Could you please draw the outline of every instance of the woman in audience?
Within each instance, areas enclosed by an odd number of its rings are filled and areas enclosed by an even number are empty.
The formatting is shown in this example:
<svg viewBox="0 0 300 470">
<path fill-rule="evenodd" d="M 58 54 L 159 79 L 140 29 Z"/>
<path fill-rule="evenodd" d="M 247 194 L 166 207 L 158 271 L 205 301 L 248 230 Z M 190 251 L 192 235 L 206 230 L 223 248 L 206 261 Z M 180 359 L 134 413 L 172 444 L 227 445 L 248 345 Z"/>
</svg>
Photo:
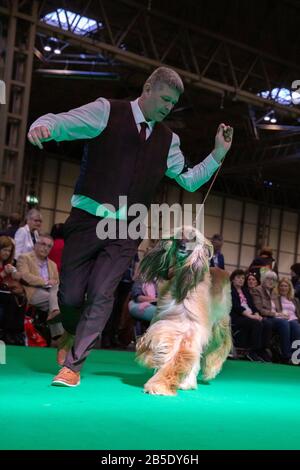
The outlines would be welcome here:
<svg viewBox="0 0 300 470">
<path fill-rule="evenodd" d="M 134 282 L 132 289 L 132 299 L 129 303 L 129 311 L 131 315 L 135 318 L 139 320 L 144 320 L 150 322 L 155 314 L 157 306 L 157 298 L 158 294 L 156 281 L 144 283 L 139 280 Z"/>
<path fill-rule="evenodd" d="M 257 272 L 250 272 L 246 275 L 246 279 L 245 286 L 251 294 L 252 290 L 257 287 L 260 283 L 260 277 Z"/>
<path fill-rule="evenodd" d="M 276 295 L 275 288 L 277 279 L 277 275 L 274 271 L 268 270 L 270 271 L 263 272 L 261 276 L 262 285 L 253 289 L 252 294 L 257 311 L 272 325 L 272 329 L 279 334 L 281 350 L 281 360 L 285 363 L 289 363 L 291 357 L 290 338 L 290 333 L 288 321 L 288 314 L 278 308 L 278 304 L 276 302 L 278 296 Z"/>
<path fill-rule="evenodd" d="M 294 290 L 291 282 L 288 278 L 284 278 L 280 279 L 276 292 L 278 293 L 277 301 L 278 305 L 278 310 L 284 312 L 288 315 L 288 321 L 290 336 L 291 354 L 293 351 L 293 342 L 296 340 L 300 340 L 300 304 L 299 299 L 295 298 L 294 294 Z"/>
<path fill-rule="evenodd" d="M 13 344 L 20 345 L 24 344 L 24 309 L 25 299 L 22 287 L 18 282 L 21 278 L 21 274 L 17 272 L 17 271 L 13 264 L 15 249 L 14 241 L 10 237 L 2 236 L 0 238 L 0 317 L 1 327 L 3 330 L 2 337 L 7 344 Z"/>
<path fill-rule="evenodd" d="M 40 211 L 36 209 L 30 209 L 26 216 L 26 225 L 18 229 L 15 234 L 15 260 L 22 254 L 27 253 L 32 251 L 36 242 L 37 242 L 42 223 L 42 217 Z"/>
<path fill-rule="evenodd" d="M 230 277 L 232 285 L 232 308 L 231 313 L 233 334 L 237 335 L 237 338 L 240 346 L 250 350 L 246 357 L 251 360 L 266 361 L 270 362 L 271 358 L 266 349 L 268 348 L 271 337 L 272 328 L 270 324 L 264 321 L 261 315 L 257 312 L 250 292 L 244 287 L 245 281 L 245 271 L 238 269 L 233 271 Z"/>
</svg>

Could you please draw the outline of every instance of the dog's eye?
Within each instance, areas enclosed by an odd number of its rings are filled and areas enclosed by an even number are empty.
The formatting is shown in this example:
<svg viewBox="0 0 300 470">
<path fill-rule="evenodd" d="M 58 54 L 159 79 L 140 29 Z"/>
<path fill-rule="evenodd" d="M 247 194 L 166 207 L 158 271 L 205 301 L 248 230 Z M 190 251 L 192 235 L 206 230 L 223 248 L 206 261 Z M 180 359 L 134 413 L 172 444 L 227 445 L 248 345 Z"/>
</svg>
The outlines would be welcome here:
<svg viewBox="0 0 300 470">
<path fill-rule="evenodd" d="M 183 253 L 187 252 L 186 251 L 186 243 L 183 241 L 182 240 L 179 244 L 178 250 Z"/>
</svg>

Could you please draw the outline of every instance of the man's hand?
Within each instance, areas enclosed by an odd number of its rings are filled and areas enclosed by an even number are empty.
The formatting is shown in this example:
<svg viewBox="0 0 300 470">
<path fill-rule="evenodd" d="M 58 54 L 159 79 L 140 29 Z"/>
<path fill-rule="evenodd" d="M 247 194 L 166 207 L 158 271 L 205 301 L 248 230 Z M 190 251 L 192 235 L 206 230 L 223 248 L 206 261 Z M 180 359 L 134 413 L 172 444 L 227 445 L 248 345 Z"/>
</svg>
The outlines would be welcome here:
<svg viewBox="0 0 300 470">
<path fill-rule="evenodd" d="M 223 123 L 219 125 L 215 139 L 215 147 L 212 153 L 213 157 L 218 163 L 222 163 L 221 162 L 230 148 L 232 143 L 233 133 L 233 128 Z"/>
<path fill-rule="evenodd" d="M 48 128 L 44 126 L 37 126 L 32 129 L 28 132 L 27 136 L 29 140 L 32 144 L 37 146 L 41 149 L 43 149 L 43 147 L 41 143 L 42 142 L 50 138 L 51 138 L 51 134 Z"/>
<path fill-rule="evenodd" d="M 49 285 L 54 286 L 58 284 L 58 281 L 55 279 L 49 279 L 46 284 L 47 285 Z"/>
</svg>

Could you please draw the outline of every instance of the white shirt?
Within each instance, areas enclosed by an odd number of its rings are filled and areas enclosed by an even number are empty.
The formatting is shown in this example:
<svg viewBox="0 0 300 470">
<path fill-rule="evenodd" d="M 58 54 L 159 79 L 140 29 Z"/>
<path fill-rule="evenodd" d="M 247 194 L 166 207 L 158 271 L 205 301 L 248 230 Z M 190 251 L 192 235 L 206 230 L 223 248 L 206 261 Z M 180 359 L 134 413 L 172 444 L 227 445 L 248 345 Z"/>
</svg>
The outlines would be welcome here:
<svg viewBox="0 0 300 470">
<path fill-rule="evenodd" d="M 98 98 L 97 100 L 82 106 L 63 113 L 55 114 L 50 113 L 40 117 L 30 126 L 30 131 L 37 126 L 43 126 L 47 127 L 51 134 L 51 138 L 46 140 L 66 141 L 80 139 L 90 139 L 99 136 L 107 126 L 110 113 L 110 102 L 104 98 Z M 172 139 L 168 154 L 166 176 L 174 180 L 181 186 L 189 192 L 194 192 L 207 182 L 219 166 L 219 163 L 215 160 L 211 154 L 201 162 L 181 175 L 185 162 L 184 156 L 180 148 L 180 138 L 174 133 L 172 133 Z M 94 201 L 82 195 L 74 195 L 71 202 L 73 206 L 79 207 L 92 213 L 89 208 Z M 131 104 L 133 115 L 139 132 L 141 122 L 145 122 L 145 118 L 136 98 Z M 153 121 L 147 121 L 148 127 L 146 131 L 146 139 L 150 136 L 155 124 Z M 97 210 L 97 215 L 101 215 L 101 211 Z"/>
<path fill-rule="evenodd" d="M 26 224 L 26 225 L 18 229 L 16 233 L 14 238 L 15 242 L 15 259 L 19 259 L 17 258 L 22 254 L 30 252 L 33 250 L 34 246 L 31 234 L 29 228 L 28 224 Z M 34 234 L 34 235 L 36 242 L 38 239 L 38 233 L 35 229 Z"/>
</svg>

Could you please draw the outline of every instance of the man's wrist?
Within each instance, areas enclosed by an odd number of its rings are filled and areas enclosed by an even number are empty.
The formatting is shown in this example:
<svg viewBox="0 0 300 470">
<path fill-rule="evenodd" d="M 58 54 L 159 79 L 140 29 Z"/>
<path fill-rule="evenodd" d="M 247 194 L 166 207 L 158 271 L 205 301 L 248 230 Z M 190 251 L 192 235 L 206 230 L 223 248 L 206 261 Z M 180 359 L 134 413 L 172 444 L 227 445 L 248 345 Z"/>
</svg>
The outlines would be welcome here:
<svg viewBox="0 0 300 470">
<path fill-rule="evenodd" d="M 217 149 L 215 148 L 211 153 L 211 154 L 217 163 L 220 164 L 224 158 L 227 152 L 222 149 Z"/>
</svg>

